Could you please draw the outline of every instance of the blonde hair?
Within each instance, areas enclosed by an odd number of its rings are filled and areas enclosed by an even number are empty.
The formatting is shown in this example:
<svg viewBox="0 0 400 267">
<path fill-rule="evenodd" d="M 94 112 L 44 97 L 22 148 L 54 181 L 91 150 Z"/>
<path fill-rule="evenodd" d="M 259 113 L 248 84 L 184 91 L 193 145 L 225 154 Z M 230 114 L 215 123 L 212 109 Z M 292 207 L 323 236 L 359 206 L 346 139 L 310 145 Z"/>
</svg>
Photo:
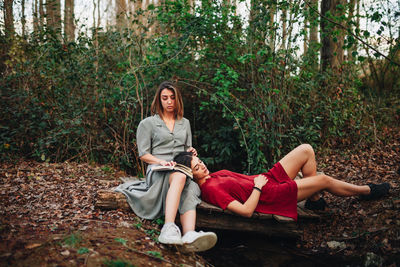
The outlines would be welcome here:
<svg viewBox="0 0 400 267">
<path fill-rule="evenodd" d="M 160 84 L 151 104 L 151 114 L 153 115 L 158 114 L 162 119 L 163 117 L 163 110 L 164 112 L 161 102 L 161 94 L 162 90 L 167 89 L 173 91 L 175 96 L 175 115 L 178 120 L 182 119 L 184 110 L 182 96 L 179 90 L 173 83 L 168 81 L 165 81 Z"/>
</svg>

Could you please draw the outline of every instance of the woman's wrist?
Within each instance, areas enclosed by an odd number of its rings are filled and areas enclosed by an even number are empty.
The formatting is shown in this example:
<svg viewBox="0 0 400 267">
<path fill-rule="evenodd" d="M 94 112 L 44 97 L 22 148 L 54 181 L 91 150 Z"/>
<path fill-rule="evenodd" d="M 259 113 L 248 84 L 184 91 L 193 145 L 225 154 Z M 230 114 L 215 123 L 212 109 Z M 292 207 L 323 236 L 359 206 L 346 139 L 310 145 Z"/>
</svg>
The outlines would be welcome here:
<svg viewBox="0 0 400 267">
<path fill-rule="evenodd" d="M 261 190 L 262 188 L 263 187 L 259 187 L 255 185 L 253 186 L 253 190 L 256 190 L 260 192 L 260 193 L 263 191 Z"/>
</svg>

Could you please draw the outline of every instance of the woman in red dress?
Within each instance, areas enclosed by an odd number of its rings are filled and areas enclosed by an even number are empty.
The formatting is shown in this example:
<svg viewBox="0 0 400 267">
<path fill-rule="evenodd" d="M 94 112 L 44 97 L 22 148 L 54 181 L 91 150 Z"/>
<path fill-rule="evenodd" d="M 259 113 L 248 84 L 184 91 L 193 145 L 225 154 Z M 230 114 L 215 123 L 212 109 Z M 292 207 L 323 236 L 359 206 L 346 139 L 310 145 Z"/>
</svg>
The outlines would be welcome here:
<svg viewBox="0 0 400 267">
<path fill-rule="evenodd" d="M 356 185 L 341 181 L 324 174 L 317 174 L 315 155 L 313 148 L 307 144 L 303 144 L 294 149 L 278 162 L 266 173 L 250 176 L 229 171 L 223 170 L 214 173 L 210 173 L 205 164 L 197 157 L 188 152 L 182 152 L 174 158 L 174 162 L 191 167 L 195 181 L 199 184 L 202 192 L 202 200 L 246 217 L 251 217 L 254 211 L 285 216 L 297 220 L 297 202 L 307 199 L 305 207 L 314 210 L 325 210 L 326 203 L 324 199 L 320 197 L 319 191 L 327 191 L 338 196 L 359 196 L 364 200 L 376 199 L 388 194 L 390 187 L 389 183 L 361 185 Z M 303 175 L 303 179 L 293 180 L 300 170 Z"/>
</svg>

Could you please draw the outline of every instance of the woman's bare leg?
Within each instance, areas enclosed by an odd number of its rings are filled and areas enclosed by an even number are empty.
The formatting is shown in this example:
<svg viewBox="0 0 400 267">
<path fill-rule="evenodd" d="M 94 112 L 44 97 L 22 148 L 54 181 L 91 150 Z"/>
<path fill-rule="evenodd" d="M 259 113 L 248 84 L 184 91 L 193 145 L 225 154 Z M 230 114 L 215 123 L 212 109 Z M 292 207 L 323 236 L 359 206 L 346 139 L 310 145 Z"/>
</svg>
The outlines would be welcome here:
<svg viewBox="0 0 400 267">
<path fill-rule="evenodd" d="M 169 180 L 170 186 L 168 190 L 166 198 L 165 217 L 165 223 L 175 222 L 175 220 L 180 200 L 181 194 L 185 185 L 186 181 L 186 175 L 180 172 L 175 172 L 170 174 Z M 183 235 L 189 231 L 195 231 L 196 215 L 196 210 L 190 210 L 180 215 L 180 220 L 181 222 Z"/>
<path fill-rule="evenodd" d="M 302 144 L 294 149 L 290 152 L 283 158 L 279 161 L 282 166 L 290 178 L 293 179 L 297 176 L 298 172 L 301 170 L 304 178 L 316 176 L 317 172 L 317 168 L 314 151 L 311 145 L 307 144 Z M 318 200 L 320 197 L 318 190 L 308 197 L 314 201 Z"/>
<path fill-rule="evenodd" d="M 165 217 L 165 223 L 175 222 L 176 215 L 178 208 L 182 191 L 186 182 L 186 175 L 180 172 L 174 172 L 170 174 L 169 181 L 170 186 L 169 187 L 166 198 Z"/>
<path fill-rule="evenodd" d="M 194 231 L 195 230 L 196 216 L 196 210 L 190 210 L 180 215 L 180 223 L 181 221 L 183 235 L 188 232 L 190 231 Z"/>
<path fill-rule="evenodd" d="M 345 196 L 368 195 L 370 192 L 370 187 L 367 185 L 363 185 L 361 186 L 352 184 L 338 180 L 326 175 L 316 175 L 318 176 L 309 177 L 306 179 L 294 180 L 297 184 L 298 188 L 297 200 L 300 201 L 310 197 L 321 190 L 325 190 L 335 195 L 340 196 Z"/>
<path fill-rule="evenodd" d="M 282 166 L 290 178 L 294 179 L 300 170 L 302 171 L 303 177 L 316 176 L 316 165 L 315 154 L 313 149 L 311 145 L 307 144 L 302 144 L 294 149 L 285 156 L 279 161 Z"/>
</svg>

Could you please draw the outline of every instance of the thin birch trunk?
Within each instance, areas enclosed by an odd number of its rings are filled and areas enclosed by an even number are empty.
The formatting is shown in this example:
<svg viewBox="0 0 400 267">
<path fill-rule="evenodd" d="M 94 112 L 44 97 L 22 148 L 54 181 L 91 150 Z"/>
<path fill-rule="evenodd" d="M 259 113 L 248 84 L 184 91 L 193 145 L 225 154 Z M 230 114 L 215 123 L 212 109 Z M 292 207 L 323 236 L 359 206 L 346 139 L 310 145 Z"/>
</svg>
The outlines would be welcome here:
<svg viewBox="0 0 400 267">
<path fill-rule="evenodd" d="M 32 8 L 33 24 L 33 31 L 36 32 L 37 32 L 39 27 L 38 8 L 38 4 L 37 0 L 33 0 L 32 4 Z"/>
<path fill-rule="evenodd" d="M 285 47 L 286 42 L 287 38 L 287 13 L 288 11 L 286 7 L 283 11 L 282 9 L 281 21 L 282 25 L 282 38 L 281 49 L 284 49 Z"/>
<path fill-rule="evenodd" d="M 14 35 L 15 28 L 14 27 L 13 7 L 13 0 L 5 0 L 4 3 L 4 23 L 6 36 L 8 36 L 9 37 Z"/>
<path fill-rule="evenodd" d="M 335 30 L 336 29 L 338 33 L 337 38 L 337 42 L 335 42 L 335 48 L 334 57 L 333 68 L 338 70 L 341 69 L 344 59 L 344 49 L 343 49 L 345 34 L 342 28 L 335 26 Z M 348 0 L 337 0 L 336 4 L 335 9 L 335 15 L 339 17 L 345 14 L 346 10 L 344 9 L 341 10 L 336 8 L 339 5 L 346 6 L 346 1 Z M 344 23 L 340 21 L 341 25 L 342 24 Z"/>
<path fill-rule="evenodd" d="M 45 16 L 44 5 L 43 0 L 39 0 L 39 25 L 42 29 L 43 28 L 45 24 L 44 23 Z"/>
<path fill-rule="evenodd" d="M 126 1 L 124 0 L 116 0 L 116 24 L 118 29 L 120 30 L 126 27 L 126 14 L 127 8 Z"/>
<path fill-rule="evenodd" d="M 312 70 L 317 71 L 319 67 L 318 60 L 318 49 L 319 45 L 318 38 L 318 15 L 316 11 L 317 9 L 318 11 L 318 0 L 311 0 L 310 2 L 311 6 L 309 23 L 310 27 L 309 40 L 309 54 L 312 53 L 312 55 L 310 55 L 310 62 Z"/>
<path fill-rule="evenodd" d="M 303 48 L 303 54 L 304 56 L 307 55 L 308 45 L 309 40 L 308 40 L 309 38 L 308 33 L 309 35 L 308 20 L 306 16 L 304 18 L 304 31 Z"/>
<path fill-rule="evenodd" d="M 65 0 L 64 13 L 64 33 L 67 41 L 70 42 L 74 41 L 75 39 L 75 33 L 74 14 L 74 0 Z"/>
<path fill-rule="evenodd" d="M 97 3 L 98 8 L 97 9 L 97 28 L 100 28 L 101 23 L 101 19 L 100 4 L 100 0 L 98 0 Z"/>
<path fill-rule="evenodd" d="M 26 33 L 26 24 L 25 7 L 25 0 L 21 0 L 21 16 L 22 32 L 22 36 L 25 37 Z"/>
<path fill-rule="evenodd" d="M 311 0 L 310 2 L 313 9 L 310 14 L 311 15 L 310 18 L 310 44 L 317 44 L 318 42 L 318 14 L 315 12 L 313 10 L 318 10 L 318 0 Z"/>
<path fill-rule="evenodd" d="M 98 94 L 98 59 L 99 55 L 98 53 L 99 49 L 98 40 L 98 29 L 96 26 L 96 8 L 98 9 L 100 8 L 98 4 L 98 1 L 96 5 L 96 0 L 93 0 L 93 15 L 92 13 L 93 19 L 93 37 L 94 41 L 95 53 L 96 56 L 94 62 L 96 76 L 95 81 L 95 88 L 94 93 L 95 91 L 96 102 L 97 102 L 99 97 Z M 106 109 L 104 106 L 103 109 L 105 117 L 106 119 L 107 117 Z M 98 22 L 99 18 L 99 16 L 97 19 Z"/>
<path fill-rule="evenodd" d="M 276 8 L 276 2 L 277 1 L 273 0 L 270 5 L 269 8 L 269 31 L 270 35 L 269 44 L 270 48 L 274 51 L 275 50 L 276 32 L 275 25 L 274 27 Z"/>
<path fill-rule="evenodd" d="M 135 31 L 138 36 L 140 34 L 140 30 L 141 26 L 143 23 L 143 17 L 142 15 L 138 15 L 137 21 L 138 20 L 136 27 L 135 26 Z M 135 3 L 135 14 L 138 14 L 138 11 L 141 9 L 143 4 L 142 0 L 137 0 Z"/>
<path fill-rule="evenodd" d="M 47 18 L 46 16 L 47 22 L 47 27 L 55 31 L 58 38 L 59 37 L 61 36 L 61 9 L 60 0 L 47 0 L 46 3 L 46 8 Z"/>
</svg>

